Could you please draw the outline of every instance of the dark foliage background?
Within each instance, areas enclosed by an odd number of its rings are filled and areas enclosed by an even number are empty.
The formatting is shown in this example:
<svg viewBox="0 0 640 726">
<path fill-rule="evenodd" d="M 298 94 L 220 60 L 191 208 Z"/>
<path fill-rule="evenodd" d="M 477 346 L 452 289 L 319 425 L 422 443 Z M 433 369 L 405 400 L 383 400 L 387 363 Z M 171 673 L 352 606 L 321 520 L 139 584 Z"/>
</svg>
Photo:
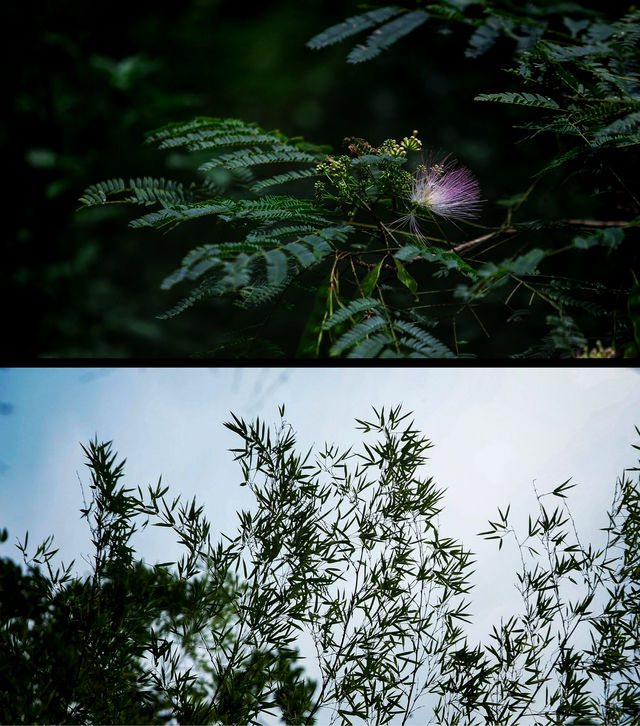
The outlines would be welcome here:
<svg viewBox="0 0 640 726">
<path fill-rule="evenodd" d="M 159 1 L 152 5 L 120 2 L 91 6 L 70 0 L 62 4 L 5 3 L 1 12 L 6 38 L 5 111 L 0 129 L 9 184 L 4 190 L 6 252 L 3 267 L 4 350 L 19 357 L 56 356 L 265 356 L 276 350 L 294 356 L 298 343 L 288 331 L 302 327 L 313 306 L 313 275 L 303 287 L 293 287 L 271 312 L 238 310 L 230 300 L 210 300 L 169 321 L 154 318 L 172 306 L 181 294 L 161 291 L 158 285 L 192 246 L 215 240 L 216 226 L 185 232 L 174 236 L 127 229 L 130 209 L 76 210 L 82 190 L 99 179 L 153 175 L 189 180 L 198 160 L 179 153 L 163 153 L 143 144 L 144 132 L 168 122 L 204 115 L 236 117 L 341 150 L 343 137 L 353 134 L 378 143 L 389 137 L 400 138 L 417 128 L 428 147 L 450 151 L 478 176 L 487 203 L 483 223 L 499 222 L 504 211 L 494 202 L 526 190 L 548 139 L 513 146 L 523 135 L 512 128 L 520 109 L 474 102 L 474 94 L 507 88 L 509 77 L 499 69 L 510 65 L 512 47 L 502 40 L 480 59 L 464 58 L 467 33 L 439 34 L 428 23 L 367 65 L 349 65 L 344 60 L 350 46 L 340 44 L 314 53 L 304 45 L 312 35 L 362 9 L 360 2 L 277 0 L 254 10 L 228 0 Z M 540 216 L 558 215 L 569 199 L 573 215 L 597 216 L 599 201 L 579 195 L 580 188 L 562 172 L 536 196 Z M 265 331 L 276 347 L 246 348 L 226 342 L 262 322 L 270 314 Z M 501 335 L 515 348 L 511 330 L 497 330 L 490 349 L 499 353 Z M 477 327 L 471 318 L 459 336 L 478 339 Z M 532 341 L 523 337 L 518 346 L 523 349 Z M 619 3 L 621 16 L 630 4 Z"/>
</svg>

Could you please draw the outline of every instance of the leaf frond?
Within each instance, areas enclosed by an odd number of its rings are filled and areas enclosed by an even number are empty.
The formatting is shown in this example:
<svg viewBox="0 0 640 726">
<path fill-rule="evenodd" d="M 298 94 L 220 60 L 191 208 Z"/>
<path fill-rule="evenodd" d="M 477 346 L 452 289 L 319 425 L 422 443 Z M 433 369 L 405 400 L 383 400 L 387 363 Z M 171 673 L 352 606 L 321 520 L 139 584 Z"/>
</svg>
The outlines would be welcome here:
<svg viewBox="0 0 640 726">
<path fill-rule="evenodd" d="M 301 179 L 320 175 L 315 167 L 314 168 L 302 170 L 295 170 L 257 181 L 251 185 L 251 190 L 256 193 L 260 192 L 269 187 L 274 186 Z"/>
<path fill-rule="evenodd" d="M 479 94 L 473 100 L 480 101 L 497 102 L 556 110 L 560 110 L 560 107 L 556 101 L 548 97 L 539 94 L 527 93 L 504 92 L 500 93 Z"/>
<path fill-rule="evenodd" d="M 164 205 L 185 203 L 191 201 L 195 198 L 194 185 L 189 188 L 178 182 L 162 178 L 144 177 L 129 180 L 128 184 L 121 178 L 108 180 L 92 185 L 86 189 L 79 201 L 85 206 L 103 205 L 112 202 L 120 202 L 124 201 L 140 205 L 150 205 L 158 203 Z M 118 199 L 109 199 L 116 195 L 125 195 Z"/>
<path fill-rule="evenodd" d="M 358 63 L 370 60 L 378 55 L 385 49 L 424 23 L 430 16 L 423 10 L 415 10 L 404 14 L 397 18 L 386 23 L 372 32 L 368 38 L 365 45 L 357 45 L 349 54 L 346 60 L 350 63 Z"/>
<path fill-rule="evenodd" d="M 386 21 L 404 11 L 403 9 L 395 6 L 388 6 L 380 8 L 348 18 L 344 21 L 330 27 L 313 37 L 307 42 L 307 46 L 312 49 L 319 49 L 336 43 L 365 30 Z"/>
<path fill-rule="evenodd" d="M 199 169 L 202 173 L 218 168 L 232 169 L 243 167 L 265 164 L 300 162 L 315 162 L 319 159 L 318 155 L 298 150 L 297 148 L 283 145 L 278 147 L 273 147 L 272 150 L 266 151 L 257 147 L 224 154 L 202 164 Z"/>
</svg>

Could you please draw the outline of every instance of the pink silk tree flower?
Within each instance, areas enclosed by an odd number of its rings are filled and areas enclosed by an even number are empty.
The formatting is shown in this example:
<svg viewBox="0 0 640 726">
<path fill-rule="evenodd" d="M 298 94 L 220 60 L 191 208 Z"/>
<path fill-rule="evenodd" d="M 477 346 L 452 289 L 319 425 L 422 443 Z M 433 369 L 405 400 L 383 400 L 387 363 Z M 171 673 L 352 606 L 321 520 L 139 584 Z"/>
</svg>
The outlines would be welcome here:
<svg viewBox="0 0 640 726">
<path fill-rule="evenodd" d="M 457 161 L 449 159 L 448 155 L 440 160 L 430 159 L 427 164 L 418 168 L 411 191 L 410 200 L 417 208 L 422 208 L 435 215 L 445 218 L 456 218 L 469 219 L 477 217 L 480 211 L 481 202 L 478 182 L 470 170 L 463 166 L 459 166 Z"/>
</svg>

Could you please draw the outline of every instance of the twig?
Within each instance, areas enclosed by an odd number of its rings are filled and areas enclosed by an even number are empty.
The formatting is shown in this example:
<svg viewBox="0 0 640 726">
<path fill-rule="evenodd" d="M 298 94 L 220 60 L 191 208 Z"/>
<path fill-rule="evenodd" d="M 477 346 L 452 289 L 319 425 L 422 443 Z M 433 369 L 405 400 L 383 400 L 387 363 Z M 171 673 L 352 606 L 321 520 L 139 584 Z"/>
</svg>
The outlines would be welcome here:
<svg viewBox="0 0 640 726">
<path fill-rule="evenodd" d="M 453 247 L 454 252 L 458 253 L 464 250 L 477 245 L 496 236 L 501 233 L 509 234 L 513 234 L 518 231 L 514 228 L 509 228 L 505 229 L 501 229 L 482 236 Z"/>
<path fill-rule="evenodd" d="M 366 268 L 370 270 L 376 267 L 376 263 L 368 263 L 358 258 L 352 259 L 352 265 L 355 264 Z M 387 263 L 383 263 L 382 268 L 388 270 L 396 272 L 396 269 L 394 266 Z"/>
<path fill-rule="evenodd" d="M 600 220 L 578 219 L 559 219 L 558 222 L 566 224 L 593 227 L 614 227 L 629 226 L 632 222 L 629 220 L 622 221 L 608 220 Z"/>
</svg>

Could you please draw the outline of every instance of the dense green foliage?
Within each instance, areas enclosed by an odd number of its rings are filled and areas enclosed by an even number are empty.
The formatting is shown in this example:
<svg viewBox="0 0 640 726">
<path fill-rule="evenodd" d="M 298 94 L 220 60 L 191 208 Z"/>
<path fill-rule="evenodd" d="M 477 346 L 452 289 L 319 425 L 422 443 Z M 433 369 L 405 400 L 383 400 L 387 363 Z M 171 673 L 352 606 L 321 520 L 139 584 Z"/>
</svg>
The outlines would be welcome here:
<svg viewBox="0 0 640 726">
<path fill-rule="evenodd" d="M 215 234 L 212 242 L 193 248 L 163 287 L 188 279 L 199 283 L 164 316 L 177 315 L 198 300 L 213 296 L 231 297 L 239 308 L 254 310 L 255 326 L 262 327 L 259 308 L 288 310 L 287 346 L 254 334 L 234 341 L 270 355 L 380 357 L 476 355 L 529 357 L 635 355 L 639 351 L 635 230 L 640 210 L 634 167 L 640 112 L 638 89 L 638 12 L 615 15 L 587 5 L 533 3 L 518 11 L 507 2 L 442 2 L 412 10 L 392 5 L 366 11 L 317 34 L 308 45 L 317 50 L 367 30 L 370 35 L 347 56 L 351 64 L 374 58 L 412 31 L 466 34 L 466 58 L 492 57 L 496 45 L 511 56 L 512 90 L 475 89 L 475 100 L 519 107 L 518 127 L 528 133 L 520 140 L 539 145 L 534 165 L 516 149 L 510 164 L 525 165 L 526 188 L 501 180 L 502 198 L 488 198 L 483 224 L 416 203 L 415 180 L 437 168 L 431 154 L 421 160 L 428 171 L 411 173 L 424 142 L 415 131 L 398 143 L 392 138 L 377 146 L 356 136 L 346 139 L 348 154 L 324 156 L 322 148 L 236 119 L 201 118 L 160 128 L 147 138 L 167 149 L 183 148 L 198 155 L 200 179 L 187 185 L 160 179 L 116 179 L 89 187 L 82 199 L 84 205 L 101 205 L 116 200 L 161 207 L 130 224 L 168 230 L 188 220 L 213 215 L 232 229 L 199 225 L 199 236 Z M 303 322 L 290 302 L 292 289 L 306 293 L 308 316 Z M 369 65 L 360 69 L 375 88 L 376 70 Z M 467 89 L 454 76 L 453 94 Z M 312 194 L 307 179 L 318 177 Z M 408 232 L 397 227 L 404 221 L 410 221 Z"/>
<path fill-rule="evenodd" d="M 8 560 L 0 560 L 0 639 L 2 644 L 0 722 L 156 723 L 174 718 L 180 723 L 258 724 L 265 713 L 280 715 L 287 724 L 310 724 L 323 717 L 345 724 L 404 723 L 419 712 L 422 723 L 477 726 L 567 725 L 634 726 L 640 713 L 640 496 L 638 467 L 625 470 L 616 482 L 601 544 L 584 543 L 567 504 L 569 480 L 544 493 L 534 488 L 538 511 L 523 528 L 512 526 L 508 505 L 480 536 L 503 545 L 513 539 L 522 566 L 515 581 L 523 603 L 516 613 L 498 613 L 492 630 L 476 643 L 464 630 L 471 618 L 472 552 L 442 530 L 439 517 L 445 492 L 422 473 L 431 444 L 397 406 L 356 422 L 363 442 L 345 451 L 333 443 L 302 453 L 281 406 L 279 423 L 273 429 L 258 419 L 250 424 L 233 415 L 226 427 L 239 436 L 239 446 L 232 451 L 240 469 L 240 483 L 254 495 L 250 509 L 238 511 L 237 528 L 214 537 L 201 505 L 170 497 L 161 480 L 144 490 L 121 487 L 124 462 L 118 462 L 109 445 L 91 442 L 85 450 L 92 478 L 90 503 L 82 511 L 89 522 L 94 547 L 89 578 L 72 576 L 70 567 L 57 567 L 50 538 L 29 558 L 26 541 L 20 548 L 30 565 L 26 574 Z M 179 561 L 147 567 L 135 560 L 131 540 L 139 521 L 171 531 L 185 550 Z M 316 688 L 295 665 L 296 645 L 302 633 L 309 636 L 320 677 Z"/>
<path fill-rule="evenodd" d="M 233 603 L 242 589 L 235 577 L 212 585 L 204 576 L 181 577 L 165 563 L 149 567 L 136 558 L 130 541 L 136 530 L 136 499 L 120 483 L 125 462 L 117 462 L 109 446 L 92 441 L 85 451 L 92 478 L 90 503 L 81 512 L 88 520 L 92 536 L 91 574 L 84 577 L 72 574 L 73 565 L 56 567 L 52 536 L 31 556 L 27 555 L 28 536 L 20 548 L 28 565 L 25 572 L 8 558 L 0 558 L 0 680 L 0 723 L 165 723 L 172 718 L 184 723 L 246 723 L 246 714 L 253 706 L 254 694 L 270 689 L 287 723 L 296 723 L 309 708 L 314 683 L 301 679 L 295 651 L 288 649 L 272 652 L 253 649 L 245 663 L 236 669 L 222 672 L 211 666 L 216 651 L 203 649 L 202 628 L 221 629 L 220 648 L 233 648 Z"/>
</svg>

